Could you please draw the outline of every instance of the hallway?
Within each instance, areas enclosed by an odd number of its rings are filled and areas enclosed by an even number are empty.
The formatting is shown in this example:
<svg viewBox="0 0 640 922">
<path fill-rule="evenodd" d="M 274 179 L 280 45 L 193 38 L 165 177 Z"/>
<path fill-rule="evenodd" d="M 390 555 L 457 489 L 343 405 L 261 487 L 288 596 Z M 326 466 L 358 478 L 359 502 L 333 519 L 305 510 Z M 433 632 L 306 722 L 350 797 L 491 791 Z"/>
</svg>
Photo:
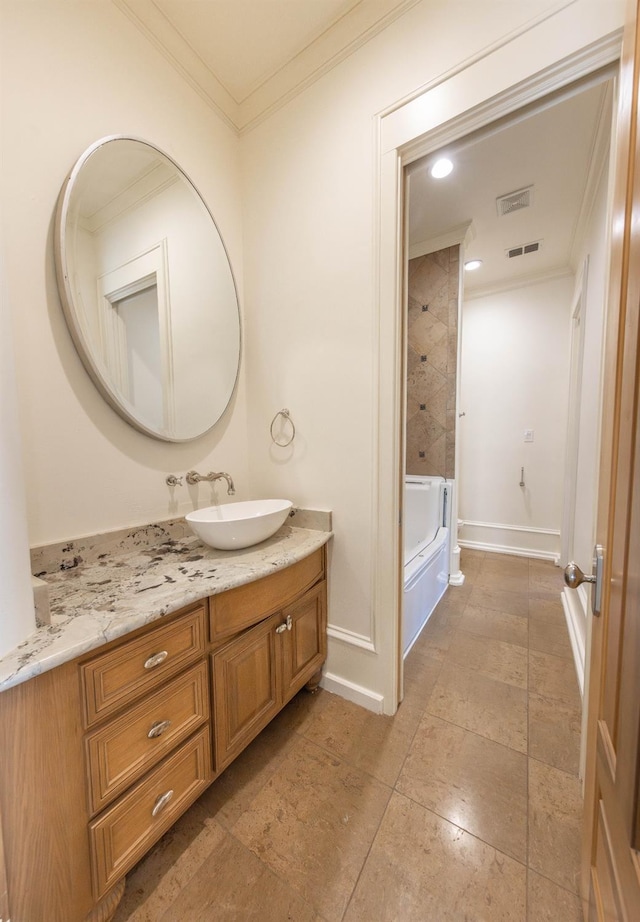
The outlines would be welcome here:
<svg viewBox="0 0 640 922">
<path fill-rule="evenodd" d="M 375 715 L 330 693 L 300 693 L 173 827 L 130 875 L 114 922 L 446 922 L 580 922 L 581 914 L 577 888 L 582 800 L 578 776 L 580 698 L 560 599 L 561 571 L 546 561 L 463 551 L 464 587 L 450 588 L 405 662 L 405 700 L 394 718 Z"/>
</svg>

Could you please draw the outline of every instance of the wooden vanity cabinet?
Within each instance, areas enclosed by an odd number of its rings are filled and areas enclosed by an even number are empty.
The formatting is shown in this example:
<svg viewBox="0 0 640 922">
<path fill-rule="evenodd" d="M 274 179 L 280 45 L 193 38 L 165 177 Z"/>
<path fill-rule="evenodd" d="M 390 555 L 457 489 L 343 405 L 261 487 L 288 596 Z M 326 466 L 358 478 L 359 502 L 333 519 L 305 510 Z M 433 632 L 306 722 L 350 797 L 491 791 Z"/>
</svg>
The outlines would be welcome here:
<svg viewBox="0 0 640 922">
<path fill-rule="evenodd" d="M 318 553 L 295 567 L 267 578 L 261 592 L 256 596 L 253 619 L 273 607 L 272 591 L 277 577 L 286 576 L 287 598 L 298 598 L 254 626 L 243 631 L 212 654 L 212 670 L 215 740 L 215 768 L 219 773 L 245 748 L 287 702 L 320 670 L 326 657 L 326 585 L 322 552 Z M 237 622 L 247 621 L 252 610 L 248 596 L 243 593 L 225 601 L 225 626 L 233 621 L 235 612 Z M 305 591 L 318 577 L 322 577 L 311 589 Z"/>
<path fill-rule="evenodd" d="M 290 567 L 195 604 L 0 694 L 0 814 L 2 818 L 9 899 L 13 919 L 24 922 L 109 922 L 122 895 L 126 873 L 303 685 L 318 673 L 326 656 L 326 550 L 322 548 Z"/>
</svg>

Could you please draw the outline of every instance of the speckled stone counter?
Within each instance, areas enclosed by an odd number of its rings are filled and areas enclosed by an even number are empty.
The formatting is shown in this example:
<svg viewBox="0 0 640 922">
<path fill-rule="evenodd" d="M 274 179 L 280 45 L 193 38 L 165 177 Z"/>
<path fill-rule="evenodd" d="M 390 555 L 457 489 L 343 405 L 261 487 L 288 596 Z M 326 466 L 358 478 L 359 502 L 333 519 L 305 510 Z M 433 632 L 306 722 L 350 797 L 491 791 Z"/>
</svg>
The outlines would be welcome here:
<svg viewBox="0 0 640 922">
<path fill-rule="evenodd" d="M 271 538 L 254 547 L 236 551 L 217 551 L 201 544 L 182 519 L 120 531 L 36 549 L 32 553 L 32 571 L 48 584 L 51 624 L 41 626 L 13 651 L 0 659 L 0 691 L 16 685 L 198 600 L 258 579 L 299 561 L 327 543 L 331 536 L 330 514 L 298 510 L 295 516 Z"/>
</svg>

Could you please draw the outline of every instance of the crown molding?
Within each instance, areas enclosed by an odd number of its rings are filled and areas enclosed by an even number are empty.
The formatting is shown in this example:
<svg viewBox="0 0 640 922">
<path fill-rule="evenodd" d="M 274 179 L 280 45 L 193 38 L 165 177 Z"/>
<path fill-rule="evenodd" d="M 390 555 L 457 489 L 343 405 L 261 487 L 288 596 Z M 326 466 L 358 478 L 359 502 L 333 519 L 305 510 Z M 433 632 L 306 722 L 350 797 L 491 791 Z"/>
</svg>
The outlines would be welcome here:
<svg viewBox="0 0 640 922">
<path fill-rule="evenodd" d="M 434 237 L 427 240 L 414 243 L 409 248 L 409 260 L 416 258 L 456 245 L 467 246 L 475 239 L 476 233 L 473 221 L 467 221 L 448 230 Z"/>
<path fill-rule="evenodd" d="M 495 284 L 463 291 L 463 304 L 473 300 L 496 294 L 509 292 L 564 278 L 574 278 L 574 273 L 571 267 L 566 265 L 556 267 L 527 275 L 500 282 Z"/>
<path fill-rule="evenodd" d="M 112 0 L 113 3 L 162 55 L 198 94 L 232 130 L 238 131 L 238 104 L 216 76 L 196 53 L 190 44 L 182 37 L 152 0 Z"/>
<path fill-rule="evenodd" d="M 592 145 L 588 171 L 579 212 L 574 229 L 570 252 L 569 263 L 575 270 L 578 265 L 584 247 L 587 230 L 604 170 L 607 164 L 611 146 L 614 90 L 613 78 L 604 86 L 595 130 Z"/>
<path fill-rule="evenodd" d="M 333 23 L 315 39 L 260 83 L 241 100 L 234 97 L 218 74 L 204 61 L 153 0 L 111 0 L 114 4 L 163 56 L 210 107 L 237 133 L 247 133 L 372 39 L 422 0 L 378 0 L 375 4 L 360 2 Z"/>
</svg>

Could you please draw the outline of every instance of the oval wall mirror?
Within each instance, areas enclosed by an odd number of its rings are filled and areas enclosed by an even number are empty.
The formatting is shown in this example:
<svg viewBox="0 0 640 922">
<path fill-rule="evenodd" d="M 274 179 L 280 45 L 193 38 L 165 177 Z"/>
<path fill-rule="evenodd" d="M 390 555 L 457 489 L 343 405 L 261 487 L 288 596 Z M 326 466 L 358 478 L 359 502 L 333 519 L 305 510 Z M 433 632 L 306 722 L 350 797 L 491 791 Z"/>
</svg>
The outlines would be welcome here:
<svg viewBox="0 0 640 922">
<path fill-rule="evenodd" d="M 171 158 L 149 143 L 131 137 L 113 136 L 97 141 L 81 156 L 65 182 L 59 199 L 55 230 L 56 269 L 63 308 L 74 343 L 91 378 L 110 405 L 131 424 L 148 435 L 167 441 L 188 441 L 205 433 L 218 421 L 230 401 L 237 379 L 240 355 L 240 320 L 236 288 L 228 256 L 213 217 L 191 181 Z"/>
</svg>

